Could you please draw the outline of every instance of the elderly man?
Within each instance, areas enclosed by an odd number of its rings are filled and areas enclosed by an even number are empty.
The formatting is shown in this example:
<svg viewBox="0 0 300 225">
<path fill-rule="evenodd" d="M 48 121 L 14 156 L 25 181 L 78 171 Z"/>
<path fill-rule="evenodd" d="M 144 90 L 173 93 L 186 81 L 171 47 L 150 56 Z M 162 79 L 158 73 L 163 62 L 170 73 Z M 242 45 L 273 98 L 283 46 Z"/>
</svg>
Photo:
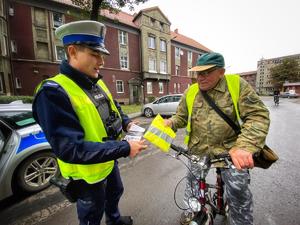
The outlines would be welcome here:
<svg viewBox="0 0 300 225">
<path fill-rule="evenodd" d="M 56 35 L 64 44 L 68 60 L 63 61 L 60 67 L 60 74 L 46 80 L 38 87 L 33 106 L 33 116 L 41 126 L 56 156 L 62 176 L 71 180 L 73 189 L 77 194 L 77 211 L 80 225 L 99 225 L 105 211 L 107 225 L 129 225 L 133 224 L 131 216 L 121 216 L 119 211 L 118 204 L 124 190 L 118 167 L 117 159 L 121 157 L 134 157 L 142 150 L 146 148 L 143 141 L 119 141 L 122 130 L 127 131 L 133 122 L 123 113 L 119 105 L 113 99 L 111 94 L 99 75 L 100 68 L 104 65 L 104 59 L 109 53 L 104 44 L 105 33 L 106 29 L 104 25 L 95 21 L 78 21 L 63 25 L 56 30 Z"/>
<path fill-rule="evenodd" d="M 197 61 L 197 65 L 190 70 L 195 76 L 196 83 L 192 85 L 186 91 L 179 104 L 176 115 L 169 119 L 165 120 L 165 125 L 169 126 L 176 130 L 179 128 L 187 127 L 187 135 L 185 140 L 191 154 L 212 156 L 226 152 L 229 152 L 236 169 L 222 169 L 221 174 L 223 180 L 225 184 L 227 201 L 229 206 L 229 221 L 231 225 L 248 225 L 253 224 L 253 206 L 252 195 L 248 186 L 250 179 L 248 169 L 254 166 L 252 154 L 260 150 L 264 145 L 269 126 L 269 113 L 266 107 L 248 83 L 241 78 L 238 84 L 234 83 L 225 75 L 225 65 L 223 56 L 218 53 L 208 53 L 201 56 Z M 210 105 L 206 101 L 203 97 L 206 93 L 222 111 L 232 120 L 238 125 L 240 118 L 243 122 L 241 129 L 239 136 Z M 228 89 L 229 85 L 233 87 L 239 85 L 235 90 L 239 90 L 238 106 L 239 114 L 238 116 L 233 104 L 232 95 Z M 185 203 L 192 194 L 190 184 L 195 178 L 189 173 L 185 196 Z M 189 212 L 184 212 L 180 223 L 185 224 L 189 222 L 191 218 Z M 194 165 L 192 165 L 192 170 L 195 174 L 199 173 L 199 169 Z"/>
</svg>

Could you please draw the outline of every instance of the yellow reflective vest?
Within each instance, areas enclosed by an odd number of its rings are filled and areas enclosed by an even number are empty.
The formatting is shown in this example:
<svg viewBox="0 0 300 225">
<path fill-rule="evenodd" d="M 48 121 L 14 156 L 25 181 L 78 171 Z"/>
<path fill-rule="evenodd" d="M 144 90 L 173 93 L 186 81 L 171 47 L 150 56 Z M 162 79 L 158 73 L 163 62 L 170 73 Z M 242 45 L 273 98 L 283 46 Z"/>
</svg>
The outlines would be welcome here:
<svg viewBox="0 0 300 225">
<path fill-rule="evenodd" d="M 239 124 L 242 124 L 242 120 L 240 118 L 238 108 L 238 104 L 240 89 L 240 76 L 235 74 L 229 74 L 225 76 L 228 88 L 229 91 L 231 96 L 236 113 Z M 185 144 L 187 145 L 189 141 L 190 137 L 191 127 L 191 122 L 193 105 L 197 94 L 198 94 L 199 90 L 199 88 L 198 83 L 194 83 L 196 84 L 191 85 L 188 90 L 186 96 L 186 102 L 188 114 L 188 120 L 186 130 L 186 135 L 184 141 Z"/>
<path fill-rule="evenodd" d="M 103 142 L 102 139 L 107 136 L 106 130 L 103 122 L 94 104 L 82 89 L 72 80 L 63 74 L 59 74 L 54 77 L 47 79 L 55 82 L 59 84 L 64 90 L 67 94 L 71 102 L 73 108 L 75 112 L 79 119 L 81 125 L 84 131 L 84 141 L 97 142 Z M 90 164 L 84 164 L 86 165 L 78 164 L 68 163 L 61 160 L 57 159 L 61 174 L 64 178 L 82 179 L 91 184 L 96 183 L 106 178 L 110 174 L 112 170 L 114 165 L 114 161 L 110 161 L 102 163 Z M 97 84 L 99 85 L 109 98 L 111 107 L 113 111 L 114 111 L 120 116 L 119 112 L 116 107 L 113 100 L 112 96 L 108 89 L 102 80 L 99 80 Z M 41 85 L 35 90 L 38 91 Z"/>
</svg>

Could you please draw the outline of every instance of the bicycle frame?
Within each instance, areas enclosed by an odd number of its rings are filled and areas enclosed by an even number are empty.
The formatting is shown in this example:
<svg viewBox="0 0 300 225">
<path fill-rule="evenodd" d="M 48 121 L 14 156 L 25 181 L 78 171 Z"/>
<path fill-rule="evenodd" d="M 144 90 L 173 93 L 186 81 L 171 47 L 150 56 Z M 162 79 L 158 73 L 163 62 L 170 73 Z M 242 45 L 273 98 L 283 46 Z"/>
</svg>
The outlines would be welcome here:
<svg viewBox="0 0 300 225">
<path fill-rule="evenodd" d="M 217 214 L 225 216 L 226 214 L 226 203 L 223 196 L 224 194 L 224 183 L 221 176 L 221 168 L 210 166 L 218 162 L 225 162 L 226 166 L 222 167 L 223 168 L 228 168 L 232 167 L 232 163 L 228 162 L 230 157 L 228 154 L 218 157 L 214 159 L 204 160 L 195 156 L 190 156 L 185 149 L 179 147 L 172 144 L 171 147 L 173 149 L 177 152 L 176 159 L 179 155 L 183 155 L 189 159 L 192 163 L 199 164 L 201 168 L 200 175 L 198 182 L 199 191 L 200 195 L 197 199 L 201 205 L 201 208 L 199 212 L 195 212 L 195 216 L 189 224 L 198 225 L 204 224 L 203 220 L 207 224 L 213 224 L 213 220 Z M 210 184 L 206 182 L 206 174 L 205 170 L 209 170 L 215 168 L 216 168 L 216 184 Z M 212 192 L 212 189 L 214 189 L 217 191 Z"/>
</svg>

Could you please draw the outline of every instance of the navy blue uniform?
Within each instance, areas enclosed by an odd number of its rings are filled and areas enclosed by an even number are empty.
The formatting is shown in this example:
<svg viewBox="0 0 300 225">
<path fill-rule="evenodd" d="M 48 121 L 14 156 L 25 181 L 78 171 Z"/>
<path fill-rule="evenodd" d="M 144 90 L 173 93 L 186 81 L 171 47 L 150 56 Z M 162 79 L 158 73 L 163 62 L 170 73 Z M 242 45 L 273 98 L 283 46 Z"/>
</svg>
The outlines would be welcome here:
<svg viewBox="0 0 300 225">
<path fill-rule="evenodd" d="M 102 143 L 85 141 L 84 138 L 84 131 L 65 91 L 56 83 L 52 81 L 47 81 L 41 88 L 34 99 L 33 106 L 33 116 L 40 125 L 45 133 L 47 139 L 57 157 L 65 162 L 77 164 L 91 164 L 104 162 L 128 156 L 130 152 L 130 147 L 128 141 L 118 141 L 114 140 L 108 141 Z M 80 225 L 84 225 L 88 224 L 93 225 L 99 225 L 105 210 L 107 222 L 115 222 L 121 217 L 118 208 L 118 203 L 123 191 L 123 186 L 116 161 L 114 168 L 111 174 L 105 180 L 93 185 L 89 184 L 82 180 L 76 181 L 80 187 L 85 187 L 80 190 L 81 197 L 77 202 L 77 207 Z M 89 78 L 84 74 L 70 66 L 67 61 L 63 61 L 60 68 L 60 72 L 70 78 L 79 85 L 82 89 L 89 90 L 97 83 L 98 79 Z M 118 103 L 115 102 L 122 118 L 122 127 L 125 132 L 127 125 L 132 121 L 122 111 Z"/>
</svg>

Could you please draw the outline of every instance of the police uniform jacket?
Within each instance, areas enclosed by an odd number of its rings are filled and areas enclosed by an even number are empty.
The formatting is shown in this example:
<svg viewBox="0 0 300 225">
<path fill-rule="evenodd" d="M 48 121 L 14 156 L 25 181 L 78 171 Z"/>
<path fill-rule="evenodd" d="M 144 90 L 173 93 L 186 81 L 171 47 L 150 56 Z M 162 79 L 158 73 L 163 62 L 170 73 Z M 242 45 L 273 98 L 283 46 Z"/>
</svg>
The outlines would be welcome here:
<svg viewBox="0 0 300 225">
<path fill-rule="evenodd" d="M 46 81 L 40 89 L 37 94 L 33 103 L 33 116 L 40 125 L 45 133 L 47 139 L 57 157 L 65 162 L 76 164 L 91 164 L 104 162 L 117 159 L 121 157 L 127 157 L 130 152 L 130 147 L 128 141 L 115 141 L 117 140 L 106 141 L 102 143 L 98 142 L 94 142 L 84 141 L 84 131 L 75 112 L 72 107 L 70 100 L 63 88 L 53 81 Z M 89 78 L 84 74 L 70 66 L 67 61 L 63 61 L 60 67 L 60 72 L 75 81 L 81 88 L 89 90 L 94 86 L 101 77 L 97 79 L 93 79 Z M 126 131 L 126 127 L 132 121 L 123 113 L 119 105 L 115 100 L 115 103 L 119 111 L 122 118 L 122 126 L 124 131 Z"/>
<path fill-rule="evenodd" d="M 191 131 L 188 146 L 192 154 L 196 154 L 200 155 L 207 154 L 215 155 L 230 150 L 233 146 L 238 147 L 254 153 L 263 147 L 269 127 L 269 111 L 257 95 L 253 89 L 244 79 L 240 78 L 240 95 L 238 105 L 240 116 L 244 123 L 241 128 L 241 133 L 238 137 L 232 128 L 216 113 L 214 109 L 209 106 L 199 91 L 195 99 L 192 110 Z M 231 97 L 227 87 L 225 77 L 222 77 L 221 79 L 215 87 L 207 92 L 219 108 L 233 120 L 238 124 L 236 115 Z M 186 102 L 186 90 L 179 104 L 176 115 L 171 118 L 173 125 L 173 129 L 184 128 L 187 124 L 188 114 Z"/>
</svg>

